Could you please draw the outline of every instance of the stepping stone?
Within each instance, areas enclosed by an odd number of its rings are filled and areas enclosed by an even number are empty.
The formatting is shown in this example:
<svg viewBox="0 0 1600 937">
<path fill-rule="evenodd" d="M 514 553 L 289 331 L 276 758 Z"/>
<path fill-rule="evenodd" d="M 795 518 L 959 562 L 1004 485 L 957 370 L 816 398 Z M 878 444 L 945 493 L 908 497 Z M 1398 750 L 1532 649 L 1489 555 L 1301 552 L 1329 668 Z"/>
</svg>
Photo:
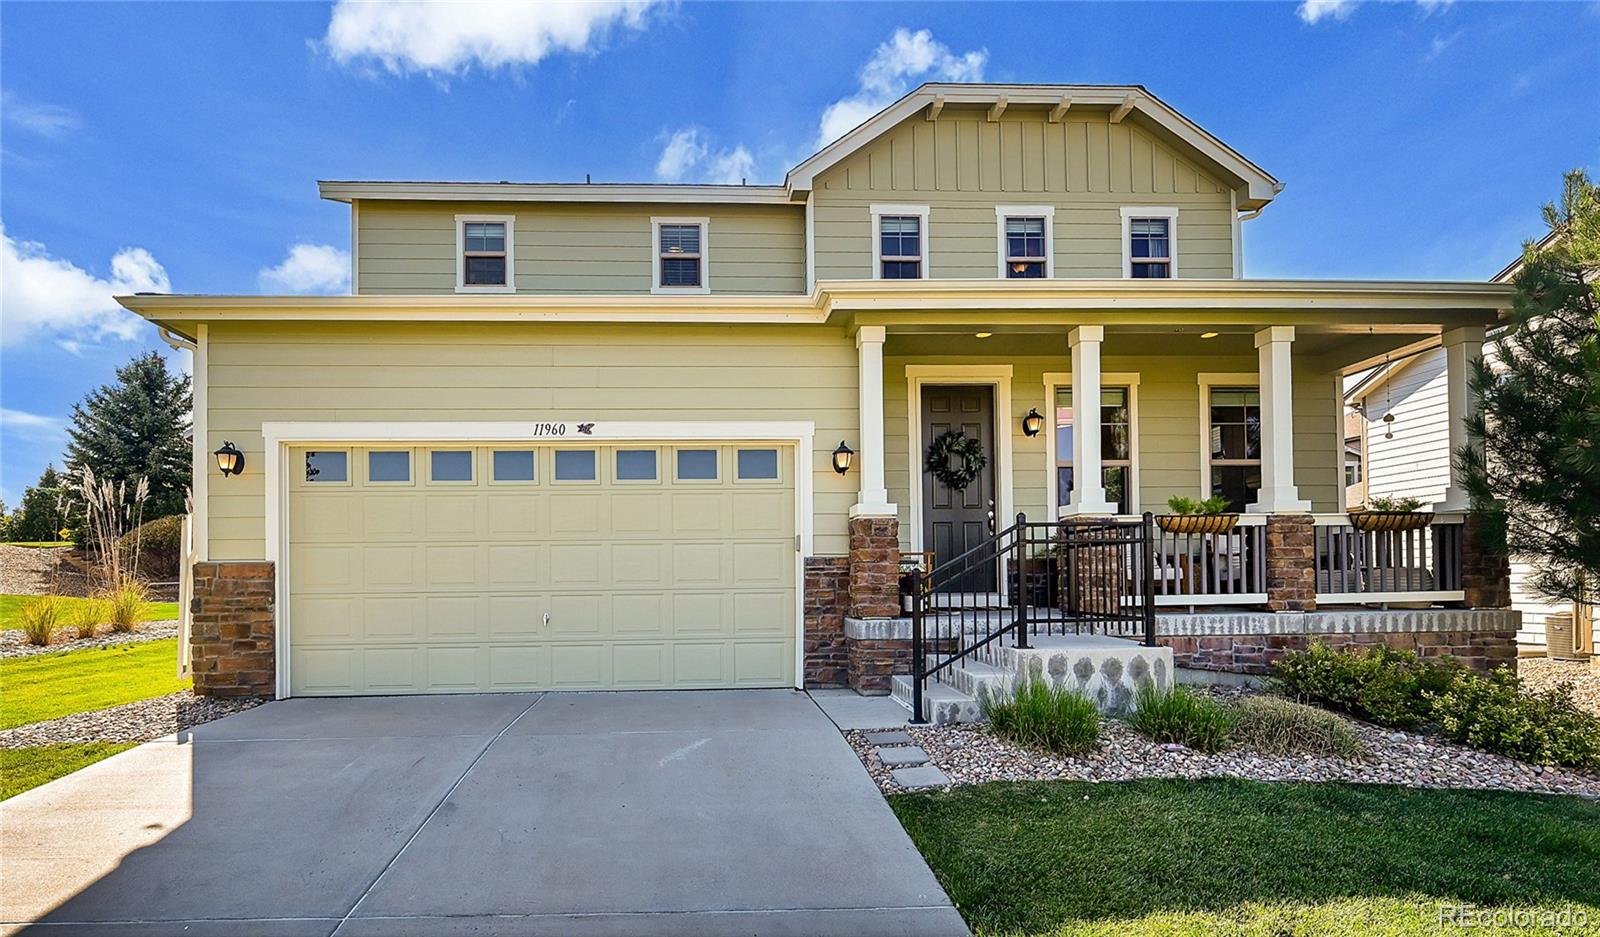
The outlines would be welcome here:
<svg viewBox="0 0 1600 937">
<path fill-rule="evenodd" d="M 908 767 L 927 763 L 928 759 L 924 750 L 915 746 L 878 748 L 877 754 L 881 762 L 887 767 Z"/>
<path fill-rule="evenodd" d="M 949 779 L 942 771 L 930 765 L 925 765 L 919 767 L 901 768 L 895 769 L 890 773 L 894 781 L 902 787 L 908 789 L 919 789 L 945 786 L 949 784 Z"/>
<path fill-rule="evenodd" d="M 875 746 L 898 745 L 910 745 L 914 743 L 913 738 L 906 731 L 879 731 L 865 733 L 864 738 L 870 744 Z"/>
</svg>

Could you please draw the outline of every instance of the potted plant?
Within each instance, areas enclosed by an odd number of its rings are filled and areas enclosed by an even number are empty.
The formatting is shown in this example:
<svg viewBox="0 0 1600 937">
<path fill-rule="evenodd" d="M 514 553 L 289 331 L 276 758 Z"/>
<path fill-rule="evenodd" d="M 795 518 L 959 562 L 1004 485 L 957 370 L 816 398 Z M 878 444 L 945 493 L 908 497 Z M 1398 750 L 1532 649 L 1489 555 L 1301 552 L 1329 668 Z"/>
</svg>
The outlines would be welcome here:
<svg viewBox="0 0 1600 937">
<path fill-rule="evenodd" d="M 1238 513 L 1228 511 L 1229 503 L 1228 498 L 1218 495 L 1199 501 L 1185 497 L 1176 496 L 1169 499 L 1168 505 L 1172 513 L 1159 515 L 1153 519 L 1161 529 L 1170 533 L 1197 534 L 1221 534 L 1231 532 L 1237 524 L 1239 517 Z"/>
<path fill-rule="evenodd" d="M 1434 517 L 1431 512 L 1418 510 L 1422 505 L 1421 500 L 1413 497 L 1395 498 L 1382 496 L 1371 498 L 1366 507 L 1349 511 L 1348 516 L 1353 527 L 1364 532 L 1381 532 L 1414 530 L 1428 526 Z"/>
</svg>

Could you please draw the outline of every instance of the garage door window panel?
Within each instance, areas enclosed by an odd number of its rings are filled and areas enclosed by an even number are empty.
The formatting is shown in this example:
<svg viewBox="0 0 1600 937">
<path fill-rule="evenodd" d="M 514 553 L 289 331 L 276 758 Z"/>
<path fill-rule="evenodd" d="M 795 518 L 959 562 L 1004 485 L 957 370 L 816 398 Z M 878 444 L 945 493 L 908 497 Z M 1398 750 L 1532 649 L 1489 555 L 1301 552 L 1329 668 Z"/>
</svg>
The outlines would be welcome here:
<svg viewBox="0 0 1600 937">
<path fill-rule="evenodd" d="M 496 450 L 492 452 L 491 484 L 528 485 L 536 482 L 536 452 L 532 450 Z"/>
<path fill-rule="evenodd" d="M 713 484 L 717 482 L 720 476 L 719 453 L 716 449 L 694 448 L 683 448 L 676 450 L 675 480 L 680 483 L 702 483 Z"/>
<path fill-rule="evenodd" d="M 367 450 L 367 483 L 374 485 L 383 485 L 408 486 L 412 484 L 412 452 L 408 449 L 402 450 Z"/>
<path fill-rule="evenodd" d="M 736 452 L 736 481 L 745 484 L 775 484 L 781 481 L 781 466 L 778 450 L 774 448 L 739 448 Z"/>
<path fill-rule="evenodd" d="M 594 483 L 598 480 L 597 463 L 597 451 L 590 449 L 557 449 L 554 456 L 554 481 L 558 484 L 571 484 Z"/>
<path fill-rule="evenodd" d="M 429 483 L 437 485 L 473 485 L 475 480 L 474 450 L 432 450 L 429 454 Z"/>
<path fill-rule="evenodd" d="M 659 452 L 654 449 L 620 449 L 615 451 L 614 479 L 617 483 L 629 485 L 654 484 L 659 482 Z"/>
<path fill-rule="evenodd" d="M 319 486 L 330 485 L 348 486 L 350 482 L 348 450 L 317 450 L 306 452 L 304 479 L 306 484 Z"/>
</svg>

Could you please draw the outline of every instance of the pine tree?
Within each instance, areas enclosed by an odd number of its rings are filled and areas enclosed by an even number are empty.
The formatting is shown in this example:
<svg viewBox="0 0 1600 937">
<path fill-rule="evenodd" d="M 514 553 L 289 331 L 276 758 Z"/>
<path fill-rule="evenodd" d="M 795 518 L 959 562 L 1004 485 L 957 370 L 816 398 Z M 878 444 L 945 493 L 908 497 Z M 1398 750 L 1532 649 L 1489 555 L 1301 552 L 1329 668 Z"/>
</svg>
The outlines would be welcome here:
<svg viewBox="0 0 1600 937">
<path fill-rule="evenodd" d="M 192 403 L 190 377 L 170 371 L 162 355 L 152 352 L 137 356 L 117 371 L 117 381 L 93 391 L 73 408 L 67 453 L 69 471 L 76 475 L 87 465 L 98 478 L 132 484 L 141 476 L 149 479 L 150 497 L 144 508 L 145 520 L 183 513 L 185 496 L 189 486 L 191 450 L 185 435 L 190 426 Z"/>
<path fill-rule="evenodd" d="M 26 488 L 22 497 L 21 505 L 8 521 L 6 539 L 25 542 L 60 540 L 61 531 L 70 525 L 71 502 L 66 478 L 51 465 L 47 465 L 34 485 Z"/>
<path fill-rule="evenodd" d="M 1525 247 L 1524 266 L 1514 277 L 1514 319 L 1493 344 L 1494 359 L 1475 362 L 1470 385 L 1482 399 L 1481 411 L 1467 420 L 1470 444 L 1456 454 L 1475 506 L 1482 510 L 1490 532 L 1513 555 L 1530 562 L 1535 570 L 1529 584 L 1542 596 L 1564 602 L 1592 601 L 1600 576 L 1600 283 L 1600 190 L 1581 170 L 1567 173 L 1560 201 L 1546 205 L 1543 213 L 1554 237 Z"/>
</svg>

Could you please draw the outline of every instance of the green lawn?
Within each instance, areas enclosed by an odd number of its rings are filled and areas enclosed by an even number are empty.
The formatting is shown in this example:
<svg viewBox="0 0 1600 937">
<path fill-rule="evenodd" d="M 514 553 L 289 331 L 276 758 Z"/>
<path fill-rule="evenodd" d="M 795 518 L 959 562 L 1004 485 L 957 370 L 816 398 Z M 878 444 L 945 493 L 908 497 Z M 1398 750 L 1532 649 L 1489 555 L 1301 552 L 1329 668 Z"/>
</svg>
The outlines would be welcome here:
<svg viewBox="0 0 1600 937">
<path fill-rule="evenodd" d="M 72 546 L 72 541 L 16 541 L 14 542 L 5 542 L 3 545 L 30 548 L 52 548 Z"/>
<path fill-rule="evenodd" d="M 8 595 L 0 595 L 0 629 L 13 629 L 21 627 L 19 615 L 22 606 L 35 597 L 24 595 Z M 174 602 L 148 602 L 140 620 L 147 621 L 167 620 L 179 618 L 178 604 Z M 69 615 L 78 607 L 92 600 L 76 598 L 67 598 Z"/>
<path fill-rule="evenodd" d="M 0 660 L 0 729 L 172 694 L 191 686 L 189 680 L 177 678 L 177 638 L 145 642 Z"/>
<path fill-rule="evenodd" d="M 1441 903 L 1471 903 L 1481 907 L 1585 911 L 1592 927 L 1600 918 L 1600 804 L 1576 798 L 1483 791 L 1426 791 L 1374 785 L 1262 783 L 1216 780 L 1097 784 L 1066 782 L 979 785 L 937 793 L 895 795 L 889 802 L 973 930 L 980 935 L 1108 935 L 1135 934 L 1342 935 L 1439 933 Z"/>
<path fill-rule="evenodd" d="M 133 747 L 135 742 L 97 742 L 93 743 L 51 745 L 18 749 L 0 749 L 0 801 L 22 792 L 78 770 L 97 761 Z"/>
</svg>

